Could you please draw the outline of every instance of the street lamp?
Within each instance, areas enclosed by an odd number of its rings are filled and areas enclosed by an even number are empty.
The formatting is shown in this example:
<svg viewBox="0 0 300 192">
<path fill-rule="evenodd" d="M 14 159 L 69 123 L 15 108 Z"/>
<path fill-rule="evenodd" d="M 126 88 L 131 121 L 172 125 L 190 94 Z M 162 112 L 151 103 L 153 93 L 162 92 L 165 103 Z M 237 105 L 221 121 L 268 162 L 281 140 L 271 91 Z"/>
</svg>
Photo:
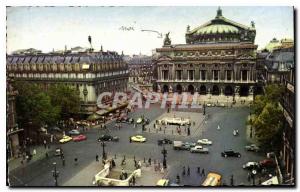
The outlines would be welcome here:
<svg viewBox="0 0 300 192">
<path fill-rule="evenodd" d="M 59 176 L 59 171 L 56 170 L 56 162 L 53 162 L 54 170 L 52 171 L 54 179 L 55 179 L 55 186 L 58 186 L 57 179 Z"/>
<path fill-rule="evenodd" d="M 163 155 L 163 168 L 166 169 L 167 167 L 167 160 L 166 162 L 167 150 L 166 151 L 165 146 L 163 143 L 163 150 L 161 152 Z"/>
<path fill-rule="evenodd" d="M 102 159 L 105 160 L 106 160 L 106 156 L 105 147 L 106 146 L 104 141 L 101 141 L 102 151 Z"/>
<path fill-rule="evenodd" d="M 203 109 L 203 115 L 205 115 L 205 109 L 206 107 L 205 102 L 204 100 Z"/>
<path fill-rule="evenodd" d="M 253 181 L 253 185 L 255 185 L 255 176 L 257 173 L 257 172 L 254 168 L 252 171 Z"/>
</svg>

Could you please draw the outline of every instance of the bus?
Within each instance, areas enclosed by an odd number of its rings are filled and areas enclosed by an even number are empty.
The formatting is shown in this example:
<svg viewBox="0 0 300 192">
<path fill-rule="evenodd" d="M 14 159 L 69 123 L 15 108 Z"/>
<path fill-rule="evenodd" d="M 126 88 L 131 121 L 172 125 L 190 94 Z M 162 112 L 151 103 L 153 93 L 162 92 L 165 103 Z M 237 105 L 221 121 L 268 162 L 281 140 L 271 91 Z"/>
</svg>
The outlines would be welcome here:
<svg viewBox="0 0 300 192">
<path fill-rule="evenodd" d="M 221 180 L 222 176 L 220 174 L 214 173 L 209 173 L 207 176 L 207 177 L 203 183 L 202 182 L 202 186 L 220 186 L 221 184 Z"/>
</svg>

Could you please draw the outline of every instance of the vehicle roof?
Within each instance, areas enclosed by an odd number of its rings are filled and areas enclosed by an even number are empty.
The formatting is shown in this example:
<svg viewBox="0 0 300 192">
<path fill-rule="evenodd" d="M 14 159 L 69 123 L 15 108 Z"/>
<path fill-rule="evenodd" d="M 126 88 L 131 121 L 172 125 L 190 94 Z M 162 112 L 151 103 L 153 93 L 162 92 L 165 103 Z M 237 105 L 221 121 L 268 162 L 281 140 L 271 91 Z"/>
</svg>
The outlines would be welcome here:
<svg viewBox="0 0 300 192">
<path fill-rule="evenodd" d="M 208 174 L 206 179 L 205 180 L 202 185 L 205 186 L 216 186 L 219 181 L 220 179 L 221 181 L 221 175 L 216 173 L 212 173 L 212 172 Z"/>
<path fill-rule="evenodd" d="M 160 179 L 157 183 L 156 185 L 159 186 L 163 186 L 170 181 L 166 179 Z"/>
</svg>

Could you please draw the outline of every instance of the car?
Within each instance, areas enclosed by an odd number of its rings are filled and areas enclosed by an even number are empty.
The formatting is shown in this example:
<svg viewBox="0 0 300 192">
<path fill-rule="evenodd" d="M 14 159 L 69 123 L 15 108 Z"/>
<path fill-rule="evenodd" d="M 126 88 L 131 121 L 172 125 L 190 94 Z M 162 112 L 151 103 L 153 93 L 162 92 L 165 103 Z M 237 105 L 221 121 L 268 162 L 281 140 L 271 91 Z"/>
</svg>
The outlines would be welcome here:
<svg viewBox="0 0 300 192">
<path fill-rule="evenodd" d="M 107 135 L 109 134 L 103 134 L 105 135 L 101 135 L 98 139 L 99 142 L 104 141 L 119 141 L 119 137 L 115 136 Z"/>
<path fill-rule="evenodd" d="M 189 146 L 191 149 L 191 147 L 195 147 L 196 145 L 196 143 L 190 142 L 184 142 L 183 145 Z"/>
<path fill-rule="evenodd" d="M 87 137 L 86 136 L 81 134 L 82 135 L 79 135 L 75 137 L 73 137 L 73 141 L 76 142 L 82 141 L 87 139 Z"/>
<path fill-rule="evenodd" d="M 167 179 L 161 179 L 157 182 L 156 186 L 168 186 L 169 184 L 169 180 Z"/>
<path fill-rule="evenodd" d="M 143 119 L 142 118 L 138 118 L 136 122 L 138 124 L 142 123 Z"/>
<path fill-rule="evenodd" d="M 65 143 L 68 142 L 72 140 L 72 137 L 68 136 L 64 135 L 66 136 L 62 136 L 64 137 L 58 141 L 61 143 Z"/>
<path fill-rule="evenodd" d="M 78 130 L 74 129 L 70 131 L 67 133 L 70 135 L 80 135 L 80 132 Z"/>
<path fill-rule="evenodd" d="M 158 140 L 158 145 L 167 144 L 171 144 L 174 142 L 169 139 L 165 138 L 163 139 Z"/>
<path fill-rule="evenodd" d="M 266 168 L 271 168 L 276 166 L 275 162 L 271 159 L 263 159 L 265 160 L 261 160 L 259 163 L 261 167 Z"/>
<path fill-rule="evenodd" d="M 227 157 L 241 157 L 241 154 L 239 152 L 235 152 L 232 150 L 228 150 L 223 152 L 222 151 L 221 156 L 226 158 Z"/>
<path fill-rule="evenodd" d="M 207 145 L 212 145 L 212 141 L 210 141 L 207 139 L 201 139 L 197 141 L 197 143 Z"/>
<path fill-rule="evenodd" d="M 146 138 L 144 136 L 140 135 L 134 135 L 136 136 L 131 136 L 130 138 L 132 142 L 146 142 Z"/>
<path fill-rule="evenodd" d="M 245 146 L 245 149 L 248 151 L 252 151 L 257 152 L 261 149 L 259 147 L 254 144 L 249 145 Z"/>
<path fill-rule="evenodd" d="M 255 169 L 255 170 L 259 169 L 260 166 L 258 162 L 248 162 L 242 166 L 244 170 L 245 169 L 251 170 Z"/>
<path fill-rule="evenodd" d="M 192 147 L 190 150 L 191 153 L 203 153 L 208 154 L 209 152 L 208 148 L 202 148 L 204 147 L 197 145 L 199 146 Z"/>
</svg>

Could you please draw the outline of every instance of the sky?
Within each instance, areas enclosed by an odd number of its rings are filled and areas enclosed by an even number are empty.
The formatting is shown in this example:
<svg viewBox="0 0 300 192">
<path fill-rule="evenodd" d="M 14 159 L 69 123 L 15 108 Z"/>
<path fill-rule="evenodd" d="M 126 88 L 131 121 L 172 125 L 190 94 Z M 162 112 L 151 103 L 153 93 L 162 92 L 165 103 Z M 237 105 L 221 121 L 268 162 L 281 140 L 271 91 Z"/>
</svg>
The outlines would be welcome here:
<svg viewBox="0 0 300 192">
<path fill-rule="evenodd" d="M 163 38 L 159 38 L 159 35 L 154 32 L 140 31 L 143 30 L 154 30 L 164 34 L 170 32 L 170 37 L 173 44 L 185 44 L 185 34 L 187 25 L 190 25 L 191 29 L 201 25 L 210 20 L 215 18 L 218 6 L 185 6 L 178 6 L 176 7 L 7 7 L 6 11 L 7 17 L 7 44 L 6 46 L 8 55 L 13 51 L 20 49 L 34 48 L 47 52 L 54 50 L 63 50 L 66 45 L 68 49 L 76 46 L 89 47 L 88 36 L 91 35 L 92 39 L 92 45 L 95 50 L 100 50 L 101 44 L 104 50 L 115 51 L 129 55 L 142 53 L 141 54 L 151 55 L 153 49 L 161 47 L 163 43 Z M 278 39 L 287 38 L 293 38 L 294 32 L 293 25 L 293 7 L 281 6 L 263 7 L 248 6 L 243 7 L 221 6 L 223 16 L 236 22 L 249 26 L 251 21 L 255 21 L 256 31 L 256 35 L 255 44 L 259 45 L 258 49 L 263 48 L 274 37 Z M 123 30 L 126 27 L 134 30 Z"/>
</svg>

